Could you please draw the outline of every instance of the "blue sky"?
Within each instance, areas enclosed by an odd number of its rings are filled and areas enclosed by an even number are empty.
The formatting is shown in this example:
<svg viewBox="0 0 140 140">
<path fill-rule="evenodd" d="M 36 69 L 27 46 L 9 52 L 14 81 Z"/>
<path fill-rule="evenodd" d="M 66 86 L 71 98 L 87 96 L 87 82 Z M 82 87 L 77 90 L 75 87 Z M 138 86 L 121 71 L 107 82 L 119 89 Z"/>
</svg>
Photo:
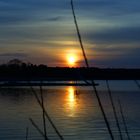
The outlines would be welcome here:
<svg viewBox="0 0 140 140">
<path fill-rule="evenodd" d="M 84 65 L 80 48 L 73 20 L 70 4 L 70 0 L 0 0 L 0 63 L 4 63 L 11 59 L 16 58 L 33 63 L 37 63 L 38 64 L 43 63 L 49 66 L 67 66 L 66 57 L 71 52 L 78 56 L 77 66 L 82 66 Z M 140 1 L 136 0 L 119 0 L 115 1 L 111 0 L 74 0 L 77 18 L 85 49 L 89 61 L 91 66 L 102 67 L 111 67 L 140 68 L 140 45 Z"/>
</svg>

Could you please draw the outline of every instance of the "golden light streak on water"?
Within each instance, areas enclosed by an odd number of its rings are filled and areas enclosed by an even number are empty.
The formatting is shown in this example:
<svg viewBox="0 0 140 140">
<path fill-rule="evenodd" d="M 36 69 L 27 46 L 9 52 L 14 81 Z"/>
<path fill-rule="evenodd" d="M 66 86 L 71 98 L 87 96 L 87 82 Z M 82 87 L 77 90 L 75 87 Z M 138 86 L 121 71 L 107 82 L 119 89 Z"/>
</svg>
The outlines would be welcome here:
<svg viewBox="0 0 140 140">
<path fill-rule="evenodd" d="M 66 101 L 65 99 L 66 103 L 66 110 L 68 114 L 69 117 L 74 117 L 76 115 L 77 109 L 77 105 L 75 92 L 75 88 L 71 86 L 72 87 L 67 87 Z"/>
</svg>

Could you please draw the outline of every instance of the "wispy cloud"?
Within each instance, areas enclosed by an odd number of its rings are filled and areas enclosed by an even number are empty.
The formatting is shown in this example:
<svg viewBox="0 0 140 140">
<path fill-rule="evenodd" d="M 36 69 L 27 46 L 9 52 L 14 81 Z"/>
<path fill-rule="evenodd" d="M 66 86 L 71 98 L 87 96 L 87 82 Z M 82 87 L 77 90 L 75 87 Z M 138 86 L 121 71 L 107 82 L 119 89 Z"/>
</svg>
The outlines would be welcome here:
<svg viewBox="0 0 140 140">
<path fill-rule="evenodd" d="M 53 22 L 62 21 L 66 18 L 61 16 L 55 16 L 57 17 L 52 17 L 45 19 L 48 21 Z"/>
<path fill-rule="evenodd" d="M 95 43 L 105 43 L 109 44 L 113 42 L 114 43 L 118 43 L 116 44 L 121 43 L 140 43 L 140 35 L 139 37 L 140 31 L 140 26 L 136 27 L 130 27 L 116 28 L 112 28 L 99 31 L 95 32 L 95 31 L 88 33 L 87 38 L 88 39 L 94 42 Z"/>
<path fill-rule="evenodd" d="M 27 57 L 29 55 L 25 53 L 0 53 L 0 57 L 21 57 L 19 58 L 23 57 Z"/>
</svg>

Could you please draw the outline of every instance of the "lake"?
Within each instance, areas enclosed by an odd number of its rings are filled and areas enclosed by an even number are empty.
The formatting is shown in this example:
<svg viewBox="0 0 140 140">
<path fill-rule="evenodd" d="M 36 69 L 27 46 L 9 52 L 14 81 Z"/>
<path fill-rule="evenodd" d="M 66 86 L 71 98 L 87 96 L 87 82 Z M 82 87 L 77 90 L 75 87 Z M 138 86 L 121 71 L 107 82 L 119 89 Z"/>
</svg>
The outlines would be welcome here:
<svg viewBox="0 0 140 140">
<path fill-rule="evenodd" d="M 74 87 L 70 86 L 56 87 L 48 87 L 44 86 L 43 89 L 44 101 L 45 107 L 47 111 L 53 122 L 65 140 L 109 140 L 110 138 L 105 124 L 94 92 L 91 87 Z M 29 127 L 29 133 L 28 140 L 43 140 L 42 136 L 38 132 L 32 125 L 28 118 L 31 118 L 35 121 L 39 128 L 43 130 L 42 111 L 35 98 L 30 87 L 8 87 L 6 88 L 0 88 L 0 140 L 25 140 L 26 132 L 26 128 Z M 117 112 L 118 117 L 120 124 L 124 140 L 127 139 L 118 103 L 118 99 L 120 99 L 122 106 L 129 133 L 132 140 L 140 140 L 140 90 L 134 81 L 109 81 L 110 86 L 112 93 Z M 119 135 L 112 110 L 111 104 L 109 98 L 105 81 L 95 81 L 100 84 L 97 88 L 99 94 L 106 114 L 110 124 L 114 136 L 116 140 L 119 140 Z M 47 123 L 47 134 L 50 140 L 57 140 L 59 139 L 56 134 L 48 120 Z M 33 87 L 37 94 L 40 95 L 40 91 L 39 87 Z"/>
</svg>

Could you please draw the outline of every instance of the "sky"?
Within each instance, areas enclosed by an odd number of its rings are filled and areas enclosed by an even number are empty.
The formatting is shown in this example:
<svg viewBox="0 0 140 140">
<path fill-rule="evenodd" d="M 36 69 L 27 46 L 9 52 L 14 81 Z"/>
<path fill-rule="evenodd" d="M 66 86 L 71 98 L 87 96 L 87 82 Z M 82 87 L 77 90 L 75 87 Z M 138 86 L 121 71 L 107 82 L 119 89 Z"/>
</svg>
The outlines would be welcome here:
<svg viewBox="0 0 140 140">
<path fill-rule="evenodd" d="M 73 66 L 84 66 L 84 61 L 77 36 L 73 18 L 70 4 L 70 0 L 0 0 L 0 64 L 9 62 L 8 61 L 15 58 L 35 64 L 45 64 L 49 66 L 71 66 L 68 62 L 68 56 L 72 55 L 76 61 Z M 140 1 L 138 0 L 74 0 L 75 11 L 77 18 L 78 23 L 84 46 L 86 53 L 90 66 L 96 67 L 113 68 L 140 68 Z"/>
</svg>

